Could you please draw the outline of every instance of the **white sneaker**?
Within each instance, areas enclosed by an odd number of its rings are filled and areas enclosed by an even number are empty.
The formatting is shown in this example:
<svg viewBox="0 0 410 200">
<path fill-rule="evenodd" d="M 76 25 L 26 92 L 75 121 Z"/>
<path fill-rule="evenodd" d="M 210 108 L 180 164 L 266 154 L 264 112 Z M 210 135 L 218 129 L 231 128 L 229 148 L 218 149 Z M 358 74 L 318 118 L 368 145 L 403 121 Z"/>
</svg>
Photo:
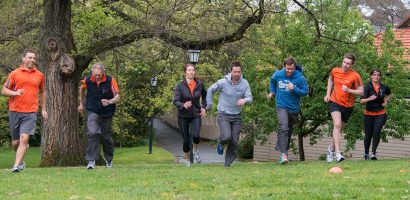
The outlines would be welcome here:
<svg viewBox="0 0 410 200">
<path fill-rule="evenodd" d="M 87 165 L 87 169 L 94 169 L 96 164 L 95 165 L 95 161 L 89 161 Z"/>
<path fill-rule="evenodd" d="M 333 163 L 334 155 L 333 145 L 332 144 L 328 146 L 328 152 L 326 156 L 326 158 L 327 162 L 331 163 L 332 161 Z"/>
<path fill-rule="evenodd" d="M 196 163 L 201 163 L 201 158 L 200 160 L 199 152 L 198 151 L 194 151 L 193 154 L 193 159 L 194 157 L 193 162 Z"/>
<path fill-rule="evenodd" d="M 339 153 L 336 154 L 336 159 L 337 163 L 341 162 L 346 159 Z"/>
<path fill-rule="evenodd" d="M 24 169 L 25 169 L 26 165 L 24 161 L 22 161 L 18 166 L 18 168 L 20 171 Z"/>
</svg>

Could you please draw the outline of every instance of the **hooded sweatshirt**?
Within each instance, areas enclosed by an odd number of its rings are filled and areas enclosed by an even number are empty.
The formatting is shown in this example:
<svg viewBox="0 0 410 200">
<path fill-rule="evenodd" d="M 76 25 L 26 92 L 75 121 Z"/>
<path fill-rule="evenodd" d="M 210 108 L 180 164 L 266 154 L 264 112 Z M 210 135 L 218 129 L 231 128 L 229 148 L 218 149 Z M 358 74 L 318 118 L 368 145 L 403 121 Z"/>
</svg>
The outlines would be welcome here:
<svg viewBox="0 0 410 200">
<path fill-rule="evenodd" d="M 247 103 L 251 103 L 253 99 L 248 81 L 241 76 L 240 80 L 234 84 L 231 80 L 231 72 L 223 78 L 219 80 L 211 86 L 209 88 L 207 92 L 206 100 L 207 104 L 207 110 L 210 110 L 212 106 L 213 97 L 216 92 L 220 90 L 219 102 L 217 107 L 218 113 L 229 114 L 233 115 L 234 114 L 240 114 L 242 110 L 242 106 L 238 106 L 237 103 L 238 100 L 244 98 Z"/>
<path fill-rule="evenodd" d="M 300 97 L 308 95 L 308 86 L 306 81 L 303 75 L 303 68 L 297 64 L 295 70 L 291 76 L 287 77 L 286 75 L 285 68 L 280 70 L 276 70 L 270 79 L 270 92 L 275 94 L 276 98 L 276 108 L 282 108 L 286 109 L 291 112 L 299 112 L 300 108 Z M 294 86 L 294 90 L 290 91 L 287 84 L 292 83 Z"/>
</svg>

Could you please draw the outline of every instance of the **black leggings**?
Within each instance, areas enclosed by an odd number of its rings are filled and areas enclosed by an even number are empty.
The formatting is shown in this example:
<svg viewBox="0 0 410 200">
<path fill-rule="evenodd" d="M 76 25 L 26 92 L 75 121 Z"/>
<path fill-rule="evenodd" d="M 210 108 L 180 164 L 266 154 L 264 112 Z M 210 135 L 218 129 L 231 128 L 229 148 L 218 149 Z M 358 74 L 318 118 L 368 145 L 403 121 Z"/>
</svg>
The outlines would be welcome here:
<svg viewBox="0 0 410 200">
<path fill-rule="evenodd" d="M 186 153 L 190 151 L 190 134 L 192 134 L 193 138 L 193 143 L 198 144 L 199 144 L 200 140 L 200 131 L 202 122 L 201 117 L 188 118 L 182 117 L 178 117 L 178 123 L 180 131 L 183 137 L 183 151 Z"/>
<path fill-rule="evenodd" d="M 365 137 L 364 142 L 365 154 L 369 154 L 369 150 L 372 138 L 373 138 L 372 147 L 372 153 L 376 155 L 376 150 L 380 141 L 380 137 L 382 128 L 385 124 L 387 119 L 387 115 L 386 114 L 382 114 L 382 115 L 373 116 L 369 115 L 364 115 L 364 119 Z"/>
</svg>

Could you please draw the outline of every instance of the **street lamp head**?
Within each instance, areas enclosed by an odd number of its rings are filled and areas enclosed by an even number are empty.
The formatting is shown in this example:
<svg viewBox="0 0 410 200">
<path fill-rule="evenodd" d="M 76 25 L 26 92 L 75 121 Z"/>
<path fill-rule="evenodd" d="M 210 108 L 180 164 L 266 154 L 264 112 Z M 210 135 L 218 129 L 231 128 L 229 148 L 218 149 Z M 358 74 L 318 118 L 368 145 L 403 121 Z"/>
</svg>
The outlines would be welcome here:
<svg viewBox="0 0 410 200">
<path fill-rule="evenodd" d="M 188 50 L 189 60 L 190 63 L 194 64 L 198 63 L 199 58 L 200 50 Z"/>
<path fill-rule="evenodd" d="M 152 77 L 150 81 L 151 81 L 151 85 L 152 87 L 156 87 L 157 85 L 157 77 L 155 76 L 153 77 Z"/>
</svg>

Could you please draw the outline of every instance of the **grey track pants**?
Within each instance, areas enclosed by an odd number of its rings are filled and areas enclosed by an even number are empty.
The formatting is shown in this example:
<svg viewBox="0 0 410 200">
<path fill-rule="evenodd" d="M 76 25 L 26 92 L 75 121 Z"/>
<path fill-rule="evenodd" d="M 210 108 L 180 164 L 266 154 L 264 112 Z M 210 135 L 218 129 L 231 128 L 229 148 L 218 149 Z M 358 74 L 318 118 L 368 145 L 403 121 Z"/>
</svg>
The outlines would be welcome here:
<svg viewBox="0 0 410 200">
<path fill-rule="evenodd" d="M 291 142 L 292 129 L 293 125 L 297 122 L 298 114 L 297 112 L 290 112 L 287 110 L 283 108 L 276 108 L 277 115 L 279 124 L 277 134 L 278 134 L 277 147 L 281 153 L 285 153 L 289 150 L 290 140 Z"/>
<path fill-rule="evenodd" d="M 239 151 L 239 139 L 240 131 L 242 124 L 242 118 L 241 114 L 234 115 L 230 115 L 221 113 L 219 113 L 217 117 L 217 121 L 220 131 L 220 135 L 218 138 L 218 142 L 224 145 L 226 144 L 228 145 L 226 150 L 225 159 L 225 166 L 230 166 L 235 160 Z"/>
<path fill-rule="evenodd" d="M 111 132 L 112 124 L 112 117 L 101 118 L 98 114 L 88 111 L 87 127 L 88 129 L 88 144 L 85 157 L 87 161 L 94 161 L 99 159 L 99 150 L 100 140 L 102 139 L 103 148 L 104 156 L 107 161 L 112 161 L 114 152 L 114 143 L 112 137 L 112 130 Z"/>
</svg>

